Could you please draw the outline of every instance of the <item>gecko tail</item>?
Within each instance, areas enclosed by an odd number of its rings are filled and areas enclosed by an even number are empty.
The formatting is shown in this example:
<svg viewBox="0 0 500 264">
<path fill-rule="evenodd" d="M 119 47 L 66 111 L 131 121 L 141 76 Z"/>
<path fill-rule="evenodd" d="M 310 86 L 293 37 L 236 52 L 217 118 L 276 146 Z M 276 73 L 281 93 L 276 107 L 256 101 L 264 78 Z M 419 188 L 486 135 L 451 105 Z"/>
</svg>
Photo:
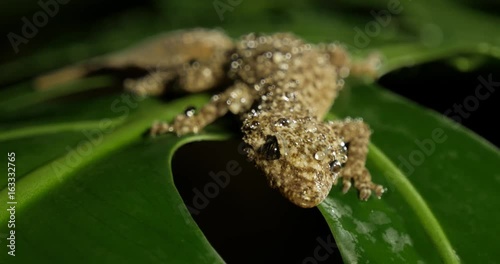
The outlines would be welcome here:
<svg viewBox="0 0 500 264">
<path fill-rule="evenodd" d="M 59 85 L 85 77 L 89 74 L 89 70 L 85 67 L 81 65 L 71 65 L 73 66 L 68 66 L 64 68 L 53 71 L 35 78 L 34 83 L 35 89 L 40 90 L 47 90 Z"/>
</svg>

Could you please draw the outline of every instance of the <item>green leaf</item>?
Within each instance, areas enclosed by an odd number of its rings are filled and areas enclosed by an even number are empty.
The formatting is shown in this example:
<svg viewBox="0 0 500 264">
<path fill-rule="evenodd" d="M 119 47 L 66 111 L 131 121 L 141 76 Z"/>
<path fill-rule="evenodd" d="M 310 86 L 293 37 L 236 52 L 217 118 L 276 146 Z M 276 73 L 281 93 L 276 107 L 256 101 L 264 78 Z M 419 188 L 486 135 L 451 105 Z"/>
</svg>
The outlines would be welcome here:
<svg viewBox="0 0 500 264">
<path fill-rule="evenodd" d="M 429 207 L 441 225 L 458 256 L 466 262 L 488 262 L 495 258 L 494 246 L 490 243 L 495 240 L 495 220 L 499 216 L 495 208 L 499 202 L 494 198 L 499 179 L 497 166 L 500 156 L 498 149 L 466 129 L 454 124 L 442 116 L 430 111 L 423 111 L 417 106 L 398 97 L 379 93 L 373 89 L 356 89 L 356 96 L 349 96 L 349 109 L 337 109 L 339 113 L 363 117 L 372 127 L 375 132 L 372 143 L 379 148 L 370 148 L 374 155 L 370 155 L 368 166 L 377 174 L 385 175 L 388 181 L 398 194 L 388 196 L 383 201 L 398 209 L 398 214 L 403 210 L 400 206 L 403 199 L 408 204 L 408 208 L 416 212 L 415 217 L 405 217 L 406 227 L 415 232 L 417 226 L 424 227 L 419 232 L 426 232 L 439 249 L 441 256 L 449 256 L 451 252 L 446 247 L 446 239 L 421 203 L 411 189 L 415 188 L 427 202 Z M 442 131 L 442 142 L 434 140 L 436 131 Z M 399 177 L 401 172 L 406 176 L 413 186 L 407 186 L 407 182 Z M 389 165 L 380 150 L 395 164 Z M 396 164 L 400 167 L 399 171 L 392 166 Z M 393 109 L 382 113 L 383 108 Z M 418 160 L 417 156 L 423 156 L 423 161 Z M 390 120 L 390 126 L 386 123 Z M 353 207 L 354 213 L 357 207 Z"/>
<path fill-rule="evenodd" d="M 17 181 L 15 194 L 16 208 L 16 260 L 20 263 L 42 262 L 75 263 L 104 262 L 108 263 L 139 262 L 143 261 L 156 263 L 175 262 L 205 263 L 222 262 L 191 218 L 175 188 L 172 177 L 167 177 L 171 157 L 176 148 L 188 141 L 224 138 L 224 134 L 216 135 L 200 135 L 184 139 L 172 136 L 157 140 L 142 140 L 141 135 L 154 120 L 162 117 L 171 119 L 182 105 L 202 102 L 207 98 L 198 96 L 165 105 L 153 100 L 140 101 L 140 107 L 128 119 L 130 109 L 122 108 L 123 114 L 116 119 L 127 119 L 127 123 L 111 122 L 106 129 L 94 124 L 102 123 L 104 119 L 93 122 L 74 122 L 78 118 L 87 117 L 89 113 L 69 114 L 65 123 L 33 126 L 22 124 L 19 129 L 5 132 L 1 136 L 3 149 L 16 153 Z M 122 97 L 115 96 L 107 98 L 94 100 L 93 106 L 99 108 L 103 114 L 112 114 L 112 104 Z M 8 192 L 6 181 L 2 181 L 1 203 L 6 211 Z M 3 213 L 0 217 L 1 233 L 8 234 L 7 225 L 10 216 Z M 80 109 L 90 103 L 79 102 Z M 10 256 L 2 254 L 1 259 L 7 260 Z M 69 105 L 63 105 L 58 109 L 62 110 Z M 2 164 L 6 172 L 6 164 Z"/>
<path fill-rule="evenodd" d="M 134 101 L 130 104 L 123 103 L 123 94 L 70 103 L 59 103 L 51 106 L 60 111 L 59 118 L 54 121 L 52 111 L 40 116 L 34 109 L 46 109 L 51 102 L 38 104 L 18 112 L 24 121 L 0 133 L 3 149 L 16 152 L 17 179 L 16 200 L 17 260 L 21 263 L 57 261 L 79 263 L 104 261 L 108 263 L 146 260 L 150 262 L 222 262 L 191 218 L 174 186 L 169 163 L 175 150 L 185 143 L 200 140 L 226 140 L 232 135 L 214 125 L 204 133 L 178 138 L 171 135 L 154 139 L 140 136 L 155 119 L 170 119 L 189 105 L 201 105 L 209 98 L 204 95 L 191 96 L 167 103 L 152 99 Z M 334 235 L 345 261 L 363 263 L 372 258 L 394 263 L 422 261 L 432 263 L 442 260 L 448 263 L 455 263 L 455 253 L 465 262 L 477 261 L 486 262 L 493 260 L 495 235 L 498 202 L 494 198 L 498 177 L 495 173 L 495 166 L 500 160 L 499 151 L 480 138 L 435 113 L 424 110 L 410 102 L 372 85 L 358 85 L 343 91 L 332 112 L 339 116 L 362 116 L 372 127 L 374 133 L 367 166 L 377 181 L 389 188 L 383 199 L 364 202 L 358 200 L 354 191 L 342 196 L 339 188 L 334 188 L 325 202 L 319 206 Z M 427 155 L 414 141 L 429 142 L 435 129 L 442 129 L 444 142 L 434 142 L 434 149 Z M 425 160 L 409 173 L 408 167 L 399 168 L 401 156 L 409 162 L 412 152 L 422 152 Z M 0 219 L 0 233 L 7 234 L 8 214 L 1 214 Z M 7 205 L 8 190 L 4 181 L 0 199 L 0 204 Z M 111 117 L 108 131 L 103 129 L 99 125 L 105 116 Z M 80 111 L 89 105 L 100 110 L 92 112 Z M 471 181 L 469 175 L 479 175 L 479 179 Z"/>
</svg>

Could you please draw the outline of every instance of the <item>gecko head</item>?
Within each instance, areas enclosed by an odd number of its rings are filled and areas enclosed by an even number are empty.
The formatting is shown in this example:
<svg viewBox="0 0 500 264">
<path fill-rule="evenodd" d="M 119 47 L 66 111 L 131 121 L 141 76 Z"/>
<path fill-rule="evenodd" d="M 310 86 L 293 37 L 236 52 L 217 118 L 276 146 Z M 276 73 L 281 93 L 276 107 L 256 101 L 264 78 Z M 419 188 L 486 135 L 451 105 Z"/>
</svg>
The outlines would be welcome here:
<svg viewBox="0 0 500 264">
<path fill-rule="evenodd" d="M 246 151 L 249 158 L 266 176 L 271 187 L 279 189 L 283 196 L 298 206 L 306 208 L 313 207 L 322 202 L 328 194 L 342 167 L 342 163 L 347 160 L 345 145 L 341 138 L 337 136 L 331 127 L 310 117 L 284 117 L 280 115 L 265 113 L 260 113 L 252 117 L 245 119 L 243 126 L 244 140 L 247 145 Z"/>
</svg>

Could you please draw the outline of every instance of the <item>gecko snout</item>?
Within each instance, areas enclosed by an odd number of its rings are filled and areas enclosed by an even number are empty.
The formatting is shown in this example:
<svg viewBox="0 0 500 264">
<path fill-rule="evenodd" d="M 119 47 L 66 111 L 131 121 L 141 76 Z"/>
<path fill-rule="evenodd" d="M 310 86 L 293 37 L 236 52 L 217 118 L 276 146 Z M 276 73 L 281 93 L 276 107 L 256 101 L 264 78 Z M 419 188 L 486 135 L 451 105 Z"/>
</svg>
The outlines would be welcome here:
<svg viewBox="0 0 500 264">
<path fill-rule="evenodd" d="M 328 194 L 332 186 L 332 182 L 321 180 L 316 179 L 312 181 L 304 181 L 302 177 L 294 177 L 298 181 L 289 182 L 284 184 L 283 186 L 279 187 L 280 191 L 283 195 L 285 197 L 297 206 L 305 208 L 310 208 L 316 206 L 324 200 Z"/>
</svg>

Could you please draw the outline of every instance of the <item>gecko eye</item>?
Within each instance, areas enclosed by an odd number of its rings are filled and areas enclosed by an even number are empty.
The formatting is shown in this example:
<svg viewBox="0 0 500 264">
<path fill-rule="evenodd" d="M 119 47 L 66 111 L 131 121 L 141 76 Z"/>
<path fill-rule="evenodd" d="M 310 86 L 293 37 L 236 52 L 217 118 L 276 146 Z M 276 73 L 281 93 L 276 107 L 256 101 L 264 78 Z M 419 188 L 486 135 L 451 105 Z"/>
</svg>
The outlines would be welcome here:
<svg viewBox="0 0 500 264">
<path fill-rule="evenodd" d="M 260 147 L 259 152 L 268 160 L 274 160 L 279 159 L 281 155 L 280 152 L 278 142 L 276 136 L 269 136 L 269 134 L 266 138 L 266 142 Z"/>
</svg>

